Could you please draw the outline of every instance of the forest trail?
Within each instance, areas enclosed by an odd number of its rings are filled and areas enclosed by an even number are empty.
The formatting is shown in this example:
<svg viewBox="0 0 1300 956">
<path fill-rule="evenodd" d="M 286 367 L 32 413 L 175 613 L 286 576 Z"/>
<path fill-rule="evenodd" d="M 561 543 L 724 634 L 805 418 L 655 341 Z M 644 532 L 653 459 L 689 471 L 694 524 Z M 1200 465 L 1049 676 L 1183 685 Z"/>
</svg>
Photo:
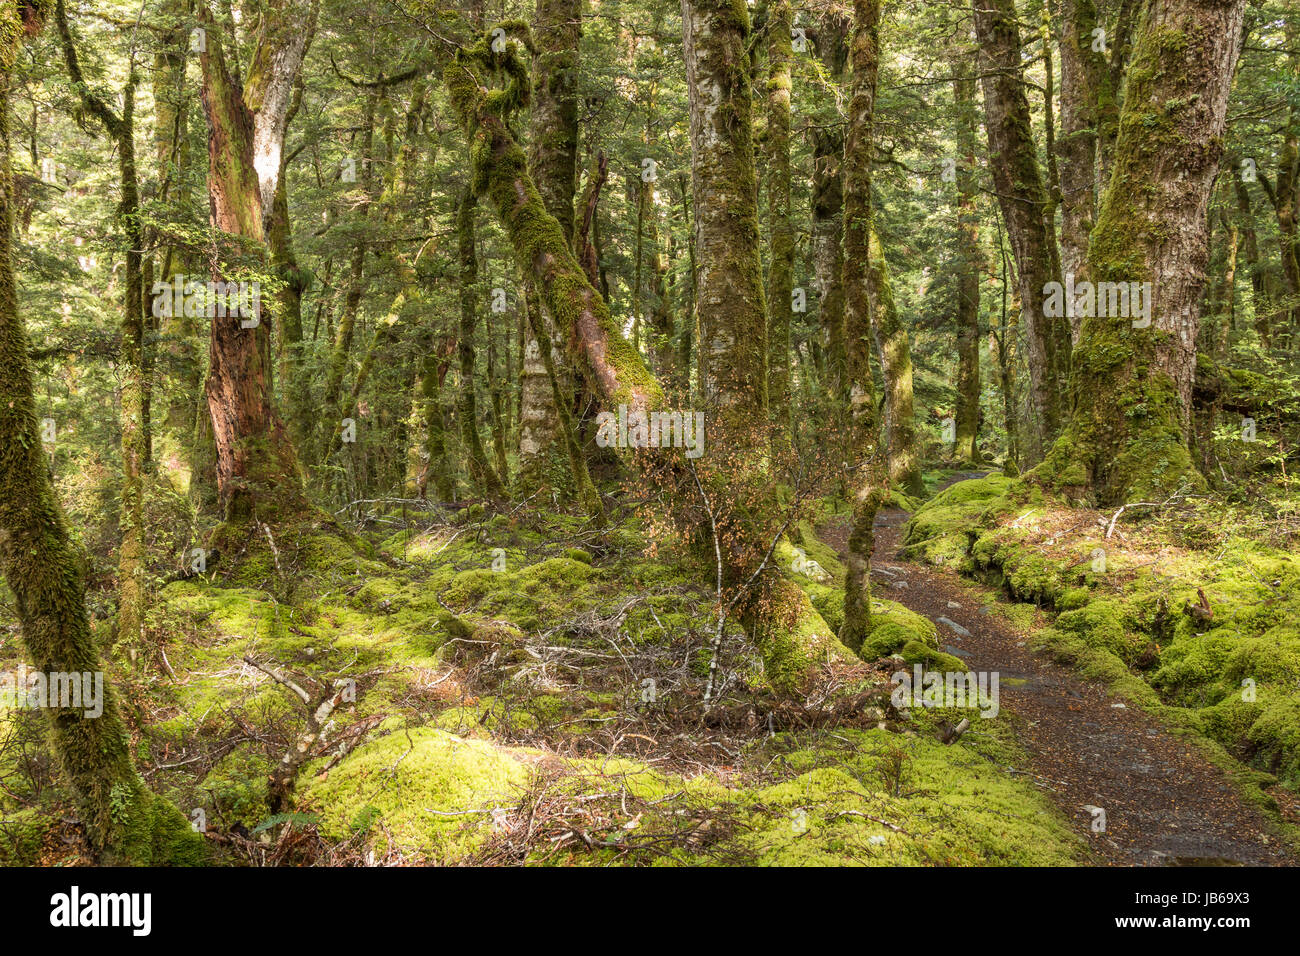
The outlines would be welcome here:
<svg viewBox="0 0 1300 956">
<path fill-rule="evenodd" d="M 936 622 L 942 651 L 960 657 L 973 670 L 1000 673 L 1000 706 L 1012 714 L 1016 733 L 1029 758 L 1027 773 L 1087 839 L 1096 862 L 1110 865 L 1296 865 L 1296 861 L 1277 837 L 1271 836 L 1265 817 L 1241 798 L 1224 773 L 1209 762 L 1193 743 L 1172 733 L 1136 706 L 1126 706 L 1099 685 L 1082 680 L 1068 669 L 1027 648 L 1026 635 L 981 605 L 989 590 L 957 577 L 955 572 L 923 566 L 898 558 L 907 511 L 890 507 L 877 514 L 871 580 L 887 597 Z M 848 534 L 847 521 L 819 528 L 819 534 L 843 556 Z M 1105 832 L 1093 833 L 1091 807 L 1105 810 Z M 970 633 L 958 633 L 949 622 Z M 953 481 L 978 475 L 957 475 Z"/>
</svg>

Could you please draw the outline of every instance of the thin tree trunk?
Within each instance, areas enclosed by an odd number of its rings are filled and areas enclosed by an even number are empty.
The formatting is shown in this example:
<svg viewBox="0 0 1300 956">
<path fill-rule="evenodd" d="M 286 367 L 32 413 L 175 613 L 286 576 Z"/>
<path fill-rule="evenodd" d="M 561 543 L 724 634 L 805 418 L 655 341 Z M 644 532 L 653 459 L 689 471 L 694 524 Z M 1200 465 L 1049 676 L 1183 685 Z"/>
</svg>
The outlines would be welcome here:
<svg viewBox="0 0 1300 956">
<path fill-rule="evenodd" d="M 1088 279 L 1087 266 L 1088 239 L 1094 224 L 1096 204 L 1096 174 L 1098 129 L 1103 113 L 1103 104 L 1113 99 L 1107 60 L 1094 36 L 1099 20 L 1093 0 L 1061 0 L 1061 137 L 1056 145 L 1060 160 L 1061 207 L 1062 211 L 1061 244 L 1062 273 L 1080 282 Z M 1070 315 L 1072 341 L 1077 343 L 1083 317 Z"/>
<path fill-rule="evenodd" d="M 955 444 L 953 454 L 957 462 L 978 465 L 981 461 L 978 443 L 980 412 L 980 275 L 984 264 L 980 244 L 977 212 L 976 149 L 977 122 L 974 79 L 960 77 L 954 80 L 953 88 L 957 117 L 957 142 L 961 161 L 957 179 L 957 313 L 956 317 L 958 362 L 957 401 L 954 417 Z"/>
<path fill-rule="evenodd" d="M 919 496 L 925 493 L 917 451 L 914 417 L 913 373 L 908 332 L 899 319 L 895 305 L 889 271 L 874 224 L 871 230 L 868 270 L 872 309 L 872 332 L 881 366 L 885 399 L 886 418 L 884 431 L 889 483 L 900 487 L 910 495 Z"/>
<path fill-rule="evenodd" d="M 323 463 L 334 449 L 331 437 L 340 431 L 342 418 L 341 397 L 352 348 L 355 326 L 364 292 L 364 277 L 368 244 L 364 232 L 355 239 L 350 261 L 342 309 L 336 330 L 320 406 L 323 411 L 314 459 Z M 357 212 L 358 220 L 363 230 L 375 197 L 374 140 L 375 115 L 379 94 L 378 89 L 372 89 L 367 96 L 362 125 L 362 146 L 360 187 L 361 197 Z"/>
<path fill-rule="evenodd" d="M 1066 318 L 1047 317 L 1042 307 L 1045 286 L 1060 277 L 1052 225 L 1047 218 L 1049 202 L 1039 167 L 1022 72 L 1020 33 L 1013 0 L 973 0 L 975 29 L 981 50 L 986 123 L 993 180 L 1017 264 L 1022 324 L 1026 332 L 1034 419 L 1030 433 L 1029 457 L 1035 462 L 1059 431 L 1067 412 L 1066 392 L 1070 358 L 1070 335 Z"/>
<path fill-rule="evenodd" d="M 779 434 L 792 428 L 792 404 L 790 400 L 790 365 L 792 299 L 795 240 L 791 211 L 791 163 L 790 148 L 793 17 L 789 0 L 773 0 L 768 12 L 767 37 L 768 74 L 767 83 L 767 126 L 765 142 L 767 173 L 769 268 L 766 287 L 768 343 L 768 399 Z"/>
<path fill-rule="evenodd" d="M 460 298 L 460 321 L 458 341 L 460 380 L 458 409 L 462 441 L 465 448 L 470 475 L 478 490 L 490 498 L 498 500 L 506 498 L 504 485 L 487 458 L 480 435 L 477 408 L 475 373 L 475 336 L 478 310 L 477 263 L 474 233 L 475 196 L 467 187 L 458 203 L 456 226 L 458 242 Z"/>
</svg>

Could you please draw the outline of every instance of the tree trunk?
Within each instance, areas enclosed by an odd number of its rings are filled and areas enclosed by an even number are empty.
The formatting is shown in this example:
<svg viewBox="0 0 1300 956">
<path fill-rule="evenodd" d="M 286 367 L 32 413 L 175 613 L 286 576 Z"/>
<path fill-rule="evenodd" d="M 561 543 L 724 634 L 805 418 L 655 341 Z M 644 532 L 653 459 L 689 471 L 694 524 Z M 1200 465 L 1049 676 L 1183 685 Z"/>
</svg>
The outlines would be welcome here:
<svg viewBox="0 0 1300 956">
<path fill-rule="evenodd" d="M 895 305 L 889 271 L 874 224 L 871 229 L 868 271 L 872 302 L 872 331 L 881 367 L 885 397 L 884 441 L 887 457 L 889 485 L 901 487 L 908 495 L 923 496 L 925 491 L 916 446 L 913 389 L 913 369 L 908 332 L 899 319 Z"/>
<path fill-rule="evenodd" d="M 1045 286 L 1059 277 L 1052 223 L 1045 217 L 1049 204 L 1039 167 L 1021 65 L 1021 39 L 1013 0 L 973 0 L 975 29 L 980 46 L 987 133 L 993 180 L 1016 260 L 1020 291 L 1021 323 L 1026 333 L 1034 415 L 1029 434 L 1028 457 L 1035 462 L 1059 431 L 1066 414 L 1066 388 L 1070 359 L 1070 337 L 1066 318 L 1045 317 L 1042 306 Z"/>
<path fill-rule="evenodd" d="M 1100 506 L 1137 498 L 1162 500 L 1181 488 L 1201 485 L 1187 446 L 1202 292 L 1208 256 L 1206 207 L 1221 157 L 1228 96 L 1240 47 L 1244 0 L 1152 0 L 1145 9 L 1136 38 L 1115 153 L 1115 169 L 1089 246 L 1089 271 L 1097 282 L 1149 283 L 1145 316 L 1097 315 L 1084 318 L 1072 387 L 1075 409 L 1068 428 L 1040 469 L 1039 477 L 1076 498 L 1086 494 Z"/>
<path fill-rule="evenodd" d="M 578 109 L 578 79 L 582 0 L 536 0 L 531 28 L 537 49 L 532 66 L 532 110 L 529 128 L 529 166 L 546 210 L 558 221 L 567 241 L 573 243 L 575 232 L 574 198 L 577 185 Z M 524 306 L 531 317 L 539 310 L 536 320 L 523 322 L 525 339 L 522 359 L 518 488 L 525 496 L 550 485 L 552 470 L 565 442 L 560 412 L 534 328 L 539 326 L 549 339 L 556 336 L 556 322 L 541 302 L 526 289 Z M 566 394 L 571 377 L 562 356 L 556 356 L 555 371 Z"/>
<path fill-rule="evenodd" d="M 475 375 L 476 350 L 475 345 L 478 305 L 477 272 L 474 222 L 475 196 L 467 186 L 457 206 L 456 232 L 458 241 L 460 304 L 460 322 L 458 340 L 458 350 L 460 374 L 458 409 L 462 440 L 467 458 L 468 469 L 478 491 L 495 500 L 505 499 L 506 492 L 501 480 L 487 458 L 479 430 Z"/>
<path fill-rule="evenodd" d="M 85 609 L 82 563 L 69 539 L 62 512 L 48 474 L 35 405 L 27 335 L 18 308 L 11 241 L 14 213 L 14 186 L 10 161 L 9 104 L 15 64 L 25 37 L 39 32 L 51 3 L 0 3 L 0 430 L 10 438 L 0 444 L 0 571 L 13 595 L 24 647 L 34 669 L 50 679 L 57 675 L 89 680 L 103 673 Z M 177 809 L 149 791 L 131 763 L 130 744 L 112 686 L 102 683 L 102 712 L 90 717 L 91 707 L 42 707 L 60 773 L 68 785 L 93 852 L 100 863 L 122 865 L 198 864 L 206 858 L 202 841 Z"/>
<path fill-rule="evenodd" d="M 957 222 L 956 243 L 957 287 L 957 352 L 958 356 L 957 401 L 954 416 L 955 443 L 953 455 L 956 462 L 978 466 L 981 462 L 978 441 L 980 413 L 980 275 L 984 264 L 980 243 L 977 211 L 976 148 L 977 123 L 974 80 L 960 77 L 954 80 L 953 88 L 957 119 L 957 143 L 961 161 L 957 179 Z"/>
<path fill-rule="evenodd" d="M 218 230 L 251 243 L 254 266 L 265 261 L 265 245 L 279 177 L 285 125 L 293 82 L 301 66 L 316 11 L 314 3 L 275 0 L 268 7 L 243 88 L 228 72 L 218 32 L 208 9 L 199 6 L 199 18 L 207 32 L 206 50 L 200 56 L 203 78 L 202 97 L 209 124 L 209 195 L 213 224 Z M 308 508 L 294 451 L 272 403 L 270 325 L 257 317 L 257 325 L 245 328 L 246 320 L 229 316 L 212 319 L 209 352 L 210 373 L 205 388 L 217 454 L 216 469 L 220 501 L 228 521 L 238 524 L 258 513 L 282 518 Z M 212 279 L 222 281 L 220 262 L 214 261 Z"/>
<path fill-rule="evenodd" d="M 766 290 L 768 350 L 768 399 L 778 434 L 792 429 L 792 404 L 790 400 L 790 337 L 795 240 L 791 211 L 790 130 L 791 123 L 792 45 L 793 18 L 789 0 L 773 0 L 768 12 L 767 37 L 768 72 L 767 87 L 767 124 L 765 147 L 767 164 L 768 234 L 769 267 Z"/>
<path fill-rule="evenodd" d="M 820 331 L 825 343 L 825 375 L 829 391 L 831 412 L 842 426 L 836 432 L 847 436 L 847 419 L 843 417 L 849 406 L 849 380 L 844 316 L 843 255 L 843 134 L 835 128 L 819 129 L 812 130 L 813 145 L 811 255 L 819 312 L 818 319 Z M 818 38 L 819 53 L 832 81 L 842 81 L 848 51 L 846 38 L 852 20 L 837 12 L 830 12 L 821 20 Z M 840 460 L 846 460 L 847 449 L 840 449 Z"/>
<path fill-rule="evenodd" d="M 1063 276 L 1074 276 L 1076 282 L 1089 278 L 1086 270 L 1088 239 L 1094 224 L 1096 201 L 1096 173 L 1098 128 L 1104 107 L 1112 98 L 1107 59 L 1093 35 L 1099 20 L 1093 0 L 1061 0 L 1061 137 L 1056 145 L 1060 160 L 1061 207 L 1062 211 L 1061 254 Z M 1077 343 L 1082 320 L 1080 316 L 1069 316 L 1072 340 Z"/>
<path fill-rule="evenodd" d="M 1259 250 L 1255 219 L 1249 192 L 1238 171 L 1239 167 L 1235 163 L 1232 178 L 1240 222 L 1241 252 L 1250 275 L 1254 316 L 1254 327 L 1265 347 L 1271 346 L 1272 332 L 1278 299 L 1275 276 L 1261 260 Z"/>
<path fill-rule="evenodd" d="M 851 482 L 853 514 L 846 558 L 845 613 L 839 639 L 849 648 L 858 652 L 871 629 L 870 564 L 875 513 L 888 489 L 888 474 L 880 441 L 869 361 L 874 295 L 880 285 L 872 280 L 871 165 L 874 147 L 874 114 L 879 64 L 879 0 L 855 0 L 853 28 L 849 54 L 851 73 L 849 116 L 845 139 L 843 277 L 845 292 L 845 319 L 850 385 Z"/>
<path fill-rule="evenodd" d="M 341 313 L 337 325 L 320 406 L 322 413 L 312 460 L 324 463 L 334 450 L 333 436 L 341 432 L 343 413 L 341 403 L 343 384 L 351 355 L 355 326 L 364 292 L 365 265 L 367 260 L 368 244 L 364 231 L 354 241 Z M 357 212 L 358 223 L 363 231 L 375 198 L 374 134 L 375 115 L 379 94 L 378 89 L 372 89 L 367 96 L 362 125 L 362 143 L 360 195 Z"/>
</svg>

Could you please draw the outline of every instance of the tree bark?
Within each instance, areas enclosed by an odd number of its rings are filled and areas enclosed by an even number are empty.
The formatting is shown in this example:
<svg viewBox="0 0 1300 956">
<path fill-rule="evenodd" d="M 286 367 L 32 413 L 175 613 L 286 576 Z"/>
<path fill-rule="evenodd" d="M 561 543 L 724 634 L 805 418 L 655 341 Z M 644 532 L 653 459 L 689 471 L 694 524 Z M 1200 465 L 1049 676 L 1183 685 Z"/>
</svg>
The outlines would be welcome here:
<svg viewBox="0 0 1300 956">
<path fill-rule="evenodd" d="M 474 222 L 475 196 L 467 187 L 458 203 L 456 225 L 458 245 L 460 300 L 460 318 L 458 349 L 460 373 L 458 415 L 470 475 L 479 490 L 489 498 L 500 500 L 506 497 L 504 485 L 487 458 L 479 430 L 475 375 L 476 354 L 475 341 L 478 308 L 477 269 Z"/>
<path fill-rule="evenodd" d="M 1100 21 L 1093 0 L 1061 0 L 1061 137 L 1057 143 L 1060 166 L 1061 205 L 1062 214 L 1061 243 L 1062 274 L 1078 281 L 1088 280 L 1087 259 L 1088 239 L 1094 224 L 1096 204 L 1096 174 L 1098 126 L 1113 97 L 1106 57 L 1093 37 Z M 1069 316 L 1072 340 L 1077 343 L 1082 317 Z"/>
<path fill-rule="evenodd" d="M 845 613 L 839 639 L 857 653 L 871 629 L 870 566 L 875 512 L 889 489 L 884 450 L 880 445 L 869 357 L 875 292 L 881 287 L 872 278 L 871 164 L 874 146 L 874 115 L 879 64 L 879 30 L 880 0 L 855 0 L 853 27 L 849 56 L 851 71 L 849 121 L 845 137 L 843 280 L 845 291 L 845 319 L 850 387 L 851 484 L 853 511 L 846 558 Z"/>
<path fill-rule="evenodd" d="M 557 220 L 568 242 L 573 243 L 575 232 L 574 202 L 577 185 L 578 111 L 578 82 L 582 0 L 536 0 L 531 28 L 537 48 L 532 62 L 532 110 L 529 127 L 528 162 L 545 209 Z M 566 439 L 561 433 L 562 421 L 535 328 L 540 328 L 548 339 L 556 336 L 556 321 L 528 288 L 525 292 L 529 320 L 523 323 L 525 337 L 522 361 L 518 488 L 525 496 L 550 485 L 552 472 Z M 571 374 L 560 354 L 553 358 L 562 393 L 567 395 Z"/>
</svg>

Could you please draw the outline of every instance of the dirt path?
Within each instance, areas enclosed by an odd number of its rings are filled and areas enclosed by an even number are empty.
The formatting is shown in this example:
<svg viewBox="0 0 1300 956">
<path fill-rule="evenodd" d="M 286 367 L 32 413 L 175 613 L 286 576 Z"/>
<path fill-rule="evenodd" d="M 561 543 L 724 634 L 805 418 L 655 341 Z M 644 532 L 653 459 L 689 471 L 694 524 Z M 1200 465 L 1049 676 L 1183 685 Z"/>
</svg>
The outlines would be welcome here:
<svg viewBox="0 0 1300 956">
<path fill-rule="evenodd" d="M 972 670 L 1000 673 L 1000 707 L 1012 714 L 1018 736 L 1031 757 L 1026 771 L 1088 839 L 1098 862 L 1122 865 L 1293 865 L 1297 862 L 1268 830 L 1264 817 L 1237 794 L 1225 776 L 1187 741 L 1172 734 L 1138 708 L 1123 705 L 1100 686 L 1084 682 L 1067 669 L 1026 649 L 1026 636 L 981 606 L 985 591 L 947 572 L 903 561 L 897 557 L 907 512 L 891 508 L 878 514 L 871 576 L 880 596 L 892 599 L 936 622 L 944 651 L 962 658 Z M 843 553 L 848 528 L 841 524 L 822 528 L 824 539 Z M 1105 810 L 1105 832 L 1091 832 L 1095 813 L 1089 807 Z M 940 617 L 970 633 L 962 635 Z"/>
</svg>

